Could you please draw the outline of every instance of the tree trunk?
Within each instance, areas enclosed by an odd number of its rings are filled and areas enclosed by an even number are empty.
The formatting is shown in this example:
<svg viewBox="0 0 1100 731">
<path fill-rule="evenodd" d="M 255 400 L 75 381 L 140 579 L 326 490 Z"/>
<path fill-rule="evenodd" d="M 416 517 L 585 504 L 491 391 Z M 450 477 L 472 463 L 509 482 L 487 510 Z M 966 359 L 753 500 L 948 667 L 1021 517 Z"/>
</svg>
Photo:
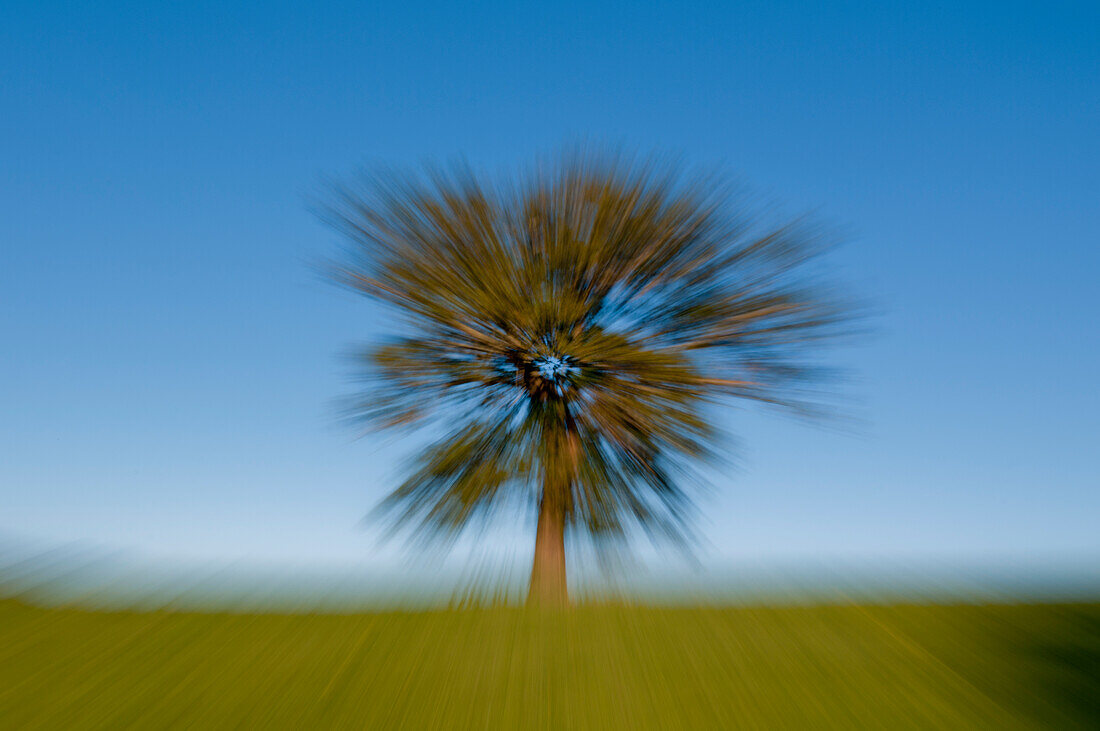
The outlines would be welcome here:
<svg viewBox="0 0 1100 731">
<path fill-rule="evenodd" d="M 539 512 L 533 565 L 527 602 L 528 606 L 553 607 L 564 607 L 568 603 L 564 538 L 565 519 L 563 507 L 557 495 L 549 494 L 544 486 L 539 506 Z"/>
</svg>

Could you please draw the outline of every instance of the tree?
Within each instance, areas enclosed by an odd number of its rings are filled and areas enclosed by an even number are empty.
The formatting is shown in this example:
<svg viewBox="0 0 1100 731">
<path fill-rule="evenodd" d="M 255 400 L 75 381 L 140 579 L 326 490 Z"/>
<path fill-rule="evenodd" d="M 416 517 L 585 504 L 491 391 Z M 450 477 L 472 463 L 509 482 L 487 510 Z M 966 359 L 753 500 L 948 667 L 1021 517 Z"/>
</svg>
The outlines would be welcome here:
<svg viewBox="0 0 1100 731">
<path fill-rule="evenodd" d="M 419 455 L 407 478 L 381 504 L 397 523 L 421 535 L 449 537 L 505 508 L 538 508 L 535 547 L 528 602 L 549 605 L 567 603 L 565 535 L 611 545 L 639 530 L 656 539 L 688 536 L 694 465 L 715 454 L 723 441 L 713 419 L 716 409 L 738 398 L 800 408 L 799 384 L 816 375 L 820 341 L 838 334 L 844 317 L 809 264 L 823 250 L 815 233 L 800 221 L 763 229 L 718 180 L 655 162 L 578 151 L 507 181 L 494 181 L 464 168 L 370 175 L 337 187 L 323 214 L 352 244 L 334 270 L 340 283 L 394 308 L 405 324 L 402 336 L 368 346 L 358 359 L 365 386 L 351 409 L 355 416 L 380 427 L 442 426 L 445 434 Z"/>
</svg>

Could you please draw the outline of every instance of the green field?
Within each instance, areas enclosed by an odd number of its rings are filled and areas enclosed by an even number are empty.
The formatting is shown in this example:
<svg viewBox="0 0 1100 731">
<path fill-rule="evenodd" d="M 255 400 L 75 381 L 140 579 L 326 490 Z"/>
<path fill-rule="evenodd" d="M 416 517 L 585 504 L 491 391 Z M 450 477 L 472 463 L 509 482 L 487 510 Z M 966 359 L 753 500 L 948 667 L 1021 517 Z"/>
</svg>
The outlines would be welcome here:
<svg viewBox="0 0 1100 731">
<path fill-rule="evenodd" d="M 497 728 L 659 729 L 790 728 L 1097 728 L 1100 723 L 1100 604 L 1053 605 L 859 606 L 711 609 L 581 607 L 561 614 L 512 609 L 358 614 L 263 614 L 45 609 L 6 599 L 0 602 L 0 724 L 5 728 L 395 728 L 428 729 Z"/>
</svg>

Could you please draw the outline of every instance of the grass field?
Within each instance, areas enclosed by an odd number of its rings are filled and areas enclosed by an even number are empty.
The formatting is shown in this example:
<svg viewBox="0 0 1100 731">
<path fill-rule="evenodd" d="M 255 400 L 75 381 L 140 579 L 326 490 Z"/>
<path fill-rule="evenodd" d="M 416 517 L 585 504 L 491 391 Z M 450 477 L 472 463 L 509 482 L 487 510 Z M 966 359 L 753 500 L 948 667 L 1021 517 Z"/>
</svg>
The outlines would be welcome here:
<svg viewBox="0 0 1100 731">
<path fill-rule="evenodd" d="M 13 729 L 154 728 L 664 729 L 785 728 L 1097 728 L 1100 723 L 1100 604 L 949 606 L 838 606 L 754 609 L 582 607 L 563 613 L 536 613 L 515 609 L 358 614 L 255 614 L 45 609 L 6 599 L 0 602 L 0 726 Z"/>
</svg>

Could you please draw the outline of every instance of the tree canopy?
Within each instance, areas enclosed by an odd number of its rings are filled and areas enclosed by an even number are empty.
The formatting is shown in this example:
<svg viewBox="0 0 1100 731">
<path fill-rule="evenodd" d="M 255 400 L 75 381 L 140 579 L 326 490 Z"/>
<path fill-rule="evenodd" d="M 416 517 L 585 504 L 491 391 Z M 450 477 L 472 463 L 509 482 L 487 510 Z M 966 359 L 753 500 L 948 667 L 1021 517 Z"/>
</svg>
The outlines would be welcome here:
<svg viewBox="0 0 1100 731">
<path fill-rule="evenodd" d="M 743 399 L 793 408 L 807 407 L 804 386 L 817 375 L 822 342 L 841 333 L 848 315 L 813 264 L 825 248 L 815 228 L 800 220 L 770 226 L 718 176 L 695 174 L 677 165 L 581 151 L 506 178 L 480 175 L 465 166 L 402 172 L 372 172 L 335 188 L 323 215 L 351 242 L 334 273 L 340 283 L 391 307 L 401 322 L 400 336 L 365 346 L 358 359 L 364 387 L 352 406 L 353 415 L 379 427 L 416 427 L 434 423 L 444 434 L 424 452 L 382 506 L 396 521 L 422 535 L 450 536 L 504 508 L 539 510 L 533 592 L 564 598 L 564 534 L 611 543 L 639 530 L 653 537 L 680 539 L 689 534 L 695 465 L 720 452 L 724 442 L 714 416 L 722 406 Z M 540 579 L 540 552 L 552 576 Z"/>
</svg>

